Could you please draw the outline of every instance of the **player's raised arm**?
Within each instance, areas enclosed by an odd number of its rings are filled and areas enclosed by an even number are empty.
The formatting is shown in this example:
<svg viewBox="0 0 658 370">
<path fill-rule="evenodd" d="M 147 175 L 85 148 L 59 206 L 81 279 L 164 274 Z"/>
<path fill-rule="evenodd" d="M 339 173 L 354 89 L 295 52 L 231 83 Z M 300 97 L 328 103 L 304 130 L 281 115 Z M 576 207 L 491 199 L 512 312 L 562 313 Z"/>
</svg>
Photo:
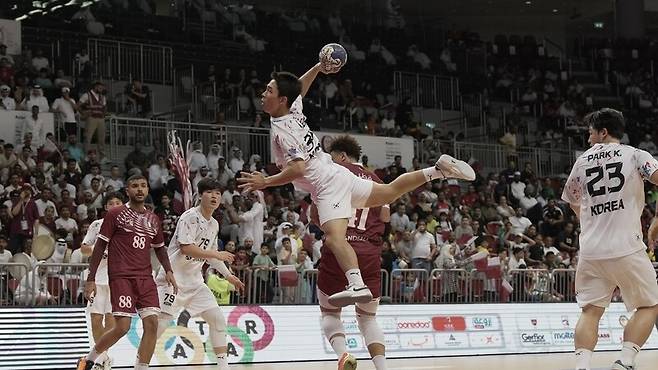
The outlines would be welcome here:
<svg viewBox="0 0 658 370">
<path fill-rule="evenodd" d="M 318 74 L 321 70 L 321 64 L 317 63 L 303 75 L 299 79 L 302 85 L 301 87 L 301 91 L 300 95 L 304 98 Z"/>
</svg>

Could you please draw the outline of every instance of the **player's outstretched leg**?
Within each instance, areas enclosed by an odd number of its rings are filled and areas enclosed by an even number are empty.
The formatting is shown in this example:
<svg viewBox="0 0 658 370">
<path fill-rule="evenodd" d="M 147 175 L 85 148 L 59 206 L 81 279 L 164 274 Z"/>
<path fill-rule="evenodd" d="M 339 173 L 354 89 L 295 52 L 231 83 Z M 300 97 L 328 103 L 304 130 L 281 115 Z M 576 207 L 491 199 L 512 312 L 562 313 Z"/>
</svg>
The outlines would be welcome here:
<svg viewBox="0 0 658 370">
<path fill-rule="evenodd" d="M 372 300 L 372 293 L 363 281 L 357 258 L 354 250 L 346 240 L 345 237 L 347 231 L 348 219 L 334 219 L 323 223 L 322 228 L 325 233 L 325 244 L 332 252 L 335 256 L 348 281 L 348 285 L 344 291 L 332 295 L 328 300 L 331 305 L 335 307 L 344 307 L 359 302 L 365 303 Z"/>
<path fill-rule="evenodd" d="M 360 331 L 363 336 L 376 370 L 387 370 L 385 352 L 385 338 L 382 330 L 376 320 L 376 313 L 380 299 L 376 299 L 366 304 L 356 304 L 357 323 Z"/>
<path fill-rule="evenodd" d="M 414 190 L 425 183 L 434 180 L 452 178 L 470 181 L 475 180 L 475 173 L 471 166 L 465 162 L 454 158 L 444 153 L 433 167 L 429 167 L 424 169 L 403 174 L 388 184 L 373 184 L 372 192 L 366 202 L 365 207 L 371 208 L 392 203 L 405 194 Z"/>
<path fill-rule="evenodd" d="M 591 364 L 591 357 L 598 340 L 598 330 L 600 320 L 605 310 L 604 308 L 596 306 L 590 304 L 583 308 L 575 330 L 575 344 L 576 370 L 590 370 Z"/>
<path fill-rule="evenodd" d="M 218 306 L 216 306 L 211 309 L 204 311 L 200 316 L 209 324 L 209 335 L 217 360 L 218 370 L 229 370 L 227 354 L 227 342 L 226 321 L 222 312 Z"/>
<path fill-rule="evenodd" d="M 110 331 L 106 332 L 96 343 L 88 355 L 80 359 L 78 362 L 77 370 L 92 370 L 96 360 L 100 357 L 102 353 L 106 351 L 121 338 L 126 335 L 130 328 L 131 322 L 131 316 L 115 316 L 115 324 Z"/>
</svg>

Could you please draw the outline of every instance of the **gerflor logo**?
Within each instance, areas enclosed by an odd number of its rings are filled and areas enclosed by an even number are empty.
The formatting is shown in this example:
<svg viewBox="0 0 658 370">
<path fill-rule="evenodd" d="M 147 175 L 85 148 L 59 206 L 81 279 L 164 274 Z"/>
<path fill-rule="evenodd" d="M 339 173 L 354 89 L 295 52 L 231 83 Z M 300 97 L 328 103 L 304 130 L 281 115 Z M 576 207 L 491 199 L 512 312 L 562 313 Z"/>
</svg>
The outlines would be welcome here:
<svg viewBox="0 0 658 370">
<path fill-rule="evenodd" d="M 528 334 L 526 333 L 522 333 L 521 336 L 523 343 L 541 344 L 546 343 L 545 335 L 537 333 Z"/>
</svg>

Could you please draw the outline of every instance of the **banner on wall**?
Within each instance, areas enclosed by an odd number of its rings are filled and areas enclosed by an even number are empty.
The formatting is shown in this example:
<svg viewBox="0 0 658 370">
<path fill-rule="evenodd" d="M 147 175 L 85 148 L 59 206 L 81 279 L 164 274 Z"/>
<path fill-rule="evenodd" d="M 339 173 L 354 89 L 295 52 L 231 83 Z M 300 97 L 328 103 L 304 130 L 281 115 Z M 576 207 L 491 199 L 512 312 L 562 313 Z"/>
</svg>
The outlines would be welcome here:
<svg viewBox="0 0 658 370">
<path fill-rule="evenodd" d="M 0 110 L 0 135 L 0 139 L 7 143 L 11 143 L 15 145 L 19 145 L 23 143 L 23 136 L 26 130 L 26 121 L 30 116 L 32 112 L 24 111 L 14 111 Z M 42 119 L 46 133 L 54 133 L 55 126 L 53 113 L 39 113 L 39 117 Z"/>
<path fill-rule="evenodd" d="M 467 355 L 568 352 L 573 351 L 575 326 L 581 311 L 575 303 L 558 304 L 413 305 L 385 305 L 380 307 L 377 317 L 385 336 L 388 358 L 396 358 Z M 336 358 L 321 331 L 319 310 L 317 306 L 230 306 L 221 308 L 227 320 L 229 362 L 234 363 L 332 360 Z M 5 351 L 6 355 L 0 356 L 0 368 L 17 370 L 70 368 L 89 348 L 84 308 L 0 308 L 0 352 Z M 208 325 L 200 318 L 191 318 L 183 311 L 158 341 L 151 365 L 187 365 L 214 364 L 216 360 L 208 335 Z M 598 350 L 618 350 L 621 346 L 624 327 L 631 316 L 621 303 L 613 303 L 603 317 L 599 326 Z M 142 332 L 141 320 L 134 318 L 129 333 L 109 351 L 114 361 L 113 368 L 132 368 Z M 368 358 L 366 345 L 358 330 L 354 308 L 348 308 L 343 314 L 347 345 L 350 352 L 362 359 Z M 644 348 L 658 349 L 658 334 L 654 330 Z M 30 349 L 23 351 L 12 351 L 18 347 Z"/>
<path fill-rule="evenodd" d="M 382 168 L 390 166 L 394 161 L 395 156 L 400 155 L 401 157 L 403 166 L 409 169 L 412 167 L 412 161 L 415 155 L 414 148 L 414 141 L 410 138 L 397 138 L 367 135 L 349 134 L 354 137 L 361 146 L 362 150 L 362 155 L 366 155 L 369 160 L 369 165 L 373 166 L 377 168 Z M 314 131 L 320 141 L 322 147 L 325 152 L 330 143 L 331 138 L 346 134 L 339 132 L 328 132 Z"/>
<path fill-rule="evenodd" d="M 377 319 L 385 335 L 388 358 L 486 354 L 561 352 L 573 351 L 574 331 L 580 311 L 576 304 L 503 304 L 498 305 L 383 305 L 378 312 Z M 229 363 L 285 361 L 336 360 L 333 350 L 322 334 L 318 306 L 238 306 L 222 308 L 228 324 L 229 342 Z M 208 336 L 208 325 L 199 318 L 189 318 L 183 313 L 170 327 L 158 343 L 151 365 L 214 364 L 215 358 Z M 600 322 L 598 350 L 618 350 L 623 342 L 623 329 L 631 316 L 622 304 L 612 304 Z M 115 345 L 110 352 L 114 360 L 114 366 L 132 367 L 141 332 L 141 322 L 135 318 L 128 336 Z M 359 358 L 368 358 L 367 346 L 359 332 L 355 314 L 353 308 L 344 311 L 343 318 L 348 350 Z M 644 348 L 658 348 L 658 334 L 654 332 Z"/>
<path fill-rule="evenodd" d="M 12 55 L 20 55 L 22 51 L 21 40 L 21 23 L 17 21 L 6 19 L 0 19 L 0 44 L 7 45 L 7 54 Z"/>
</svg>

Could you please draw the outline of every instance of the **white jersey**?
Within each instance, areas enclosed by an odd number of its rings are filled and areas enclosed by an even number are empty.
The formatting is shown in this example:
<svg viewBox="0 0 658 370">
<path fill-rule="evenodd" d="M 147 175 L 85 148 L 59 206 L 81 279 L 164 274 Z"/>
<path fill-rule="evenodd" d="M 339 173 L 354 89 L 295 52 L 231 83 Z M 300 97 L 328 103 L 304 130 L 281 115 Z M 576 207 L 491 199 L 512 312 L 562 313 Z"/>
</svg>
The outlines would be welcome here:
<svg viewBox="0 0 658 370">
<path fill-rule="evenodd" d="M 311 131 L 306 123 L 306 118 L 303 113 L 302 98 L 300 94 L 291 106 L 289 114 L 278 118 L 271 118 L 271 129 L 270 133 L 272 149 L 276 165 L 282 170 L 291 160 L 300 159 L 306 161 L 306 169 L 303 177 L 292 182 L 295 188 L 311 194 L 313 200 L 317 199 L 317 194 L 330 185 L 339 165 L 334 164 L 330 155 L 322 150 L 319 140 L 315 134 Z"/>
<path fill-rule="evenodd" d="M 108 257 L 108 253 L 107 249 L 108 245 L 105 250 L 101 261 L 98 267 L 95 279 L 96 285 L 109 285 L 108 272 L 108 266 L 107 261 Z M 103 221 L 103 219 L 98 219 L 91 223 L 85 236 L 82 243 L 88 245 L 95 246 Z"/>
<path fill-rule="evenodd" d="M 210 220 L 206 220 L 200 211 L 199 207 L 194 207 L 183 213 L 179 219 L 168 248 L 168 254 L 176 282 L 181 290 L 193 290 L 204 284 L 204 280 L 202 274 L 202 268 L 206 260 L 194 258 L 184 255 L 179 246 L 193 244 L 205 250 L 217 250 L 217 239 L 219 231 L 219 224 L 212 216 Z M 167 285 L 164 271 L 161 267 L 155 280 L 158 285 Z"/>
<path fill-rule="evenodd" d="M 640 219 L 645 204 L 644 187 L 643 181 L 649 179 L 658 168 L 658 161 L 647 152 L 630 146 L 614 143 L 596 144 L 577 159 L 565 186 L 562 196 L 563 200 L 580 208 L 581 233 L 580 238 L 580 258 L 593 260 L 617 258 L 629 255 L 645 248 Z"/>
</svg>

